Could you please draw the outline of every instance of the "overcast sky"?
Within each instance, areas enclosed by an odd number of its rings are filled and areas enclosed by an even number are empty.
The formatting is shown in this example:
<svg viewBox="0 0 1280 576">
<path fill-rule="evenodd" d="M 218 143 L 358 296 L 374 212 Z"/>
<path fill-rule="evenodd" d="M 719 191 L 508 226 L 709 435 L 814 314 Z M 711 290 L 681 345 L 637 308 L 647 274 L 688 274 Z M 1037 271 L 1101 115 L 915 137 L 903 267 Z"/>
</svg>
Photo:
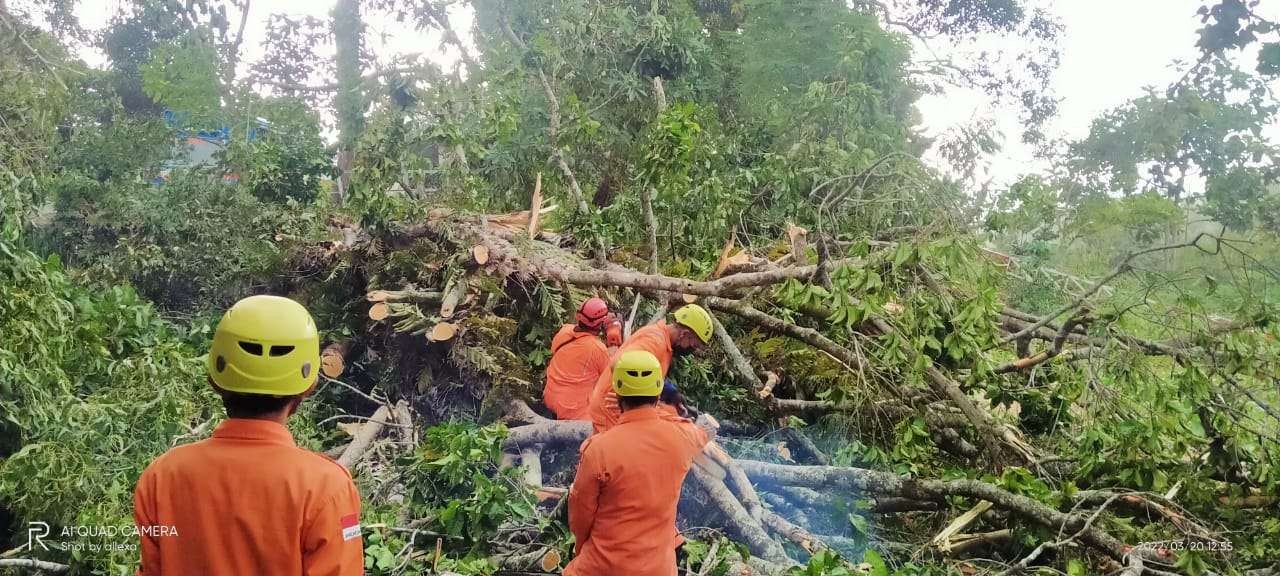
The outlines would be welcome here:
<svg viewBox="0 0 1280 576">
<path fill-rule="evenodd" d="M 1060 102 L 1058 116 L 1049 123 L 1046 133 L 1050 138 L 1064 136 L 1076 138 L 1086 135 L 1092 118 L 1142 94 L 1144 86 L 1167 86 L 1182 74 L 1174 66 L 1175 61 L 1189 62 L 1196 58 L 1196 31 L 1201 25 L 1195 13 L 1203 0 L 1042 0 L 1060 19 L 1064 27 L 1061 37 L 1061 64 L 1051 83 Z M 997 107 L 981 92 L 953 89 L 942 95 L 925 96 L 919 103 L 925 134 L 936 135 L 957 124 L 965 124 L 980 116 L 992 116 L 1005 136 L 1003 150 L 989 159 L 985 177 L 997 186 L 1008 184 L 1021 174 L 1044 167 L 1035 161 L 1033 151 L 1019 142 L 1020 131 L 1017 110 Z M 383 62 L 397 54 L 419 53 L 443 62 L 456 62 L 457 56 L 451 47 L 443 47 L 438 34 L 408 30 L 393 22 L 369 20 L 374 36 L 371 48 Z M 334 0 L 260 0 L 253 5 L 244 43 L 244 61 L 251 62 L 261 56 L 267 18 L 272 12 L 326 19 Z M 120 7 L 121 0 L 82 1 L 78 12 L 86 27 L 101 28 Z M 455 9 L 450 12 L 454 27 L 465 37 L 473 22 L 469 10 Z M 1019 38 L 999 42 L 1001 50 L 1018 50 L 1025 45 Z M 89 63 L 102 66 L 105 57 L 92 51 L 82 54 Z M 1272 5 L 1260 10 L 1273 17 L 1280 16 L 1280 6 Z M 935 47 L 943 57 L 946 51 Z"/>
</svg>

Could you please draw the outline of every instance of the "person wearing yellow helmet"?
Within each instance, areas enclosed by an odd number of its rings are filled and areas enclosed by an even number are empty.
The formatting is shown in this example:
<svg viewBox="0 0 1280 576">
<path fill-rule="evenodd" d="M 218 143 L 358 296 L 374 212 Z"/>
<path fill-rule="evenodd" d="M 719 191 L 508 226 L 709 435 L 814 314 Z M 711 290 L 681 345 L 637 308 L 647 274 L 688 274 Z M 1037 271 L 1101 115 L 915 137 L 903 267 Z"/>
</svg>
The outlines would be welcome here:
<svg viewBox="0 0 1280 576">
<path fill-rule="evenodd" d="M 316 574 L 347 576 L 363 575 L 363 552 L 359 526 L 360 498 L 347 470 L 324 456 L 297 447 L 285 423 L 315 386 L 320 365 L 319 336 L 314 321 L 304 307 L 291 299 L 273 296 L 253 296 L 237 302 L 224 315 L 216 328 L 206 364 L 209 381 L 221 398 L 229 418 L 220 423 L 208 439 L 172 449 L 148 466 L 138 481 L 134 496 L 134 513 L 141 540 L 141 576 L 266 574 L 293 576 Z"/>
<path fill-rule="evenodd" d="M 667 417 L 657 407 L 663 386 L 663 368 L 658 358 L 646 350 L 628 350 L 619 354 L 607 376 L 623 413 L 615 427 L 591 437 L 580 447 L 580 460 L 569 496 L 569 526 L 575 537 L 575 556 L 563 572 L 567 576 L 623 575 L 628 576 L 674 576 L 677 572 L 677 546 L 682 543 L 675 528 L 676 510 L 682 483 L 694 460 L 710 439 L 706 431 L 688 420 Z"/>
<path fill-rule="evenodd" d="M 673 313 L 674 323 L 667 323 L 663 321 L 640 328 L 627 339 L 619 349 L 619 354 L 633 350 L 649 351 L 660 362 L 663 381 L 665 380 L 675 357 L 694 353 L 710 343 L 713 332 L 714 322 L 710 314 L 702 307 L 696 304 L 689 304 L 678 309 Z M 599 433 L 613 426 L 620 416 L 616 392 L 612 389 L 611 372 L 607 369 L 597 378 L 587 411 L 593 423 L 593 433 Z M 675 385 L 668 382 L 667 388 L 661 396 L 662 402 L 661 408 L 681 417 L 693 415 Z"/>
</svg>

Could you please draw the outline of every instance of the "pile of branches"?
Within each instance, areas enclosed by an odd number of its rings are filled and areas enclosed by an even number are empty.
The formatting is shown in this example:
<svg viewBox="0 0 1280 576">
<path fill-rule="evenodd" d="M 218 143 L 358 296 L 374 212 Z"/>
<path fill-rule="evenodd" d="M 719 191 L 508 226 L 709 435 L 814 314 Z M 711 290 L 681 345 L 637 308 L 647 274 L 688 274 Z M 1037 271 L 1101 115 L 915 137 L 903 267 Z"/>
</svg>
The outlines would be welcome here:
<svg viewBox="0 0 1280 576">
<path fill-rule="evenodd" d="M 439 286 L 368 286 L 365 294 L 372 323 L 426 340 L 429 346 L 462 346 L 476 321 L 492 313 L 492 303 L 474 287 L 498 282 L 508 288 L 546 282 L 567 289 L 608 290 L 654 301 L 661 313 L 682 303 L 699 302 L 716 313 L 715 342 L 732 368 L 734 377 L 770 415 L 847 413 L 856 418 L 902 420 L 922 417 L 938 447 L 992 474 L 1014 465 L 1048 476 L 1060 476 L 1067 460 L 1030 444 L 1016 426 L 1000 421 L 989 406 L 965 391 L 953 368 L 936 365 L 930 357 L 910 359 L 923 368 L 927 388 L 906 387 L 892 378 L 870 378 L 883 394 L 874 404 L 776 397 L 777 376 L 754 368 L 721 321 L 797 340 L 827 355 L 848 370 L 862 375 L 882 372 L 864 354 L 809 327 L 762 310 L 754 302 L 765 288 L 791 280 L 817 282 L 835 267 L 864 265 L 863 260 L 824 258 L 811 265 L 802 245 L 777 260 L 723 257 L 712 280 L 695 280 L 642 272 L 610 262 L 590 262 L 561 247 L 566 239 L 539 231 L 527 212 L 512 215 L 481 217 L 440 212 L 384 241 L 391 246 L 405 246 L 422 238 L 452 248 L 463 272 Z M 914 478 L 886 471 L 831 465 L 830 459 L 797 429 L 786 433 L 805 464 L 736 459 L 713 441 L 690 474 L 681 515 L 695 515 L 751 550 L 753 561 L 736 563 L 733 574 L 776 574 L 822 550 L 857 550 L 847 537 L 816 532 L 810 519 L 835 507 L 835 500 L 855 495 L 870 501 L 870 513 L 893 515 L 925 515 L 947 525 L 928 542 L 872 544 L 891 553 L 959 558 L 992 550 L 1019 551 L 1012 530 L 1024 528 L 1053 535 L 1028 553 L 1002 556 L 1010 574 L 1023 572 L 1067 548 L 1090 551 L 1096 573 L 1175 574 L 1178 557 L 1166 549 L 1126 542 L 1103 528 L 1102 515 L 1130 514 L 1163 523 L 1196 541 L 1220 541 L 1219 535 L 1174 503 L 1175 494 L 1092 491 L 1076 493 L 1063 509 L 980 480 Z M 1050 361 L 1071 362 L 1088 358 L 1105 347 L 1119 346 L 1140 353 L 1181 357 L 1195 352 L 1190 344 L 1152 342 L 1120 334 L 1105 342 L 1084 330 L 1084 302 L 1114 275 L 1104 279 L 1063 309 L 1043 318 L 1006 307 L 999 315 L 999 327 L 1018 358 L 995 368 L 997 374 L 1025 371 Z M 493 396 L 490 403 L 511 428 L 505 444 L 509 464 L 524 464 L 526 481 L 551 499 L 563 495 L 565 486 L 544 486 L 543 460 L 549 452 L 571 459 L 590 432 L 590 423 L 549 420 L 530 408 L 533 385 L 519 393 Z M 860 334 L 876 337 L 894 333 L 892 318 L 872 316 L 856 327 Z M 341 342 L 325 350 L 325 373 L 337 377 L 351 343 Z M 916 273 L 928 290 L 947 292 L 923 266 Z M 373 416 L 374 424 L 397 412 L 389 403 Z M 969 509 L 946 523 L 957 502 Z M 965 532 L 978 521 L 989 525 L 985 532 Z"/>
</svg>

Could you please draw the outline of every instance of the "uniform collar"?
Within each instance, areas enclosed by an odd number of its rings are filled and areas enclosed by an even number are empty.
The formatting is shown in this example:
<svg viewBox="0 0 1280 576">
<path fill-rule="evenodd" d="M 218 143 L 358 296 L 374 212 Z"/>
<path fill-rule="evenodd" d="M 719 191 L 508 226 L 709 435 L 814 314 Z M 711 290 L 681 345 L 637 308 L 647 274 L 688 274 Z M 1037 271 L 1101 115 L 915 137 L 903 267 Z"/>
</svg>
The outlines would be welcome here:
<svg viewBox="0 0 1280 576">
<path fill-rule="evenodd" d="M 576 324 L 572 325 L 568 325 L 568 333 L 572 339 L 576 339 L 586 337 L 596 337 L 598 334 L 588 331 L 581 331 L 577 329 L 577 325 Z"/>
<path fill-rule="evenodd" d="M 213 433 L 213 438 L 259 441 L 290 446 L 296 446 L 293 437 L 286 427 L 276 422 L 256 419 L 229 418 L 220 423 Z"/>
<path fill-rule="evenodd" d="M 644 406 L 628 410 L 622 413 L 619 420 L 619 424 L 638 421 L 649 420 L 655 420 L 660 419 L 660 415 L 657 406 Z"/>
</svg>

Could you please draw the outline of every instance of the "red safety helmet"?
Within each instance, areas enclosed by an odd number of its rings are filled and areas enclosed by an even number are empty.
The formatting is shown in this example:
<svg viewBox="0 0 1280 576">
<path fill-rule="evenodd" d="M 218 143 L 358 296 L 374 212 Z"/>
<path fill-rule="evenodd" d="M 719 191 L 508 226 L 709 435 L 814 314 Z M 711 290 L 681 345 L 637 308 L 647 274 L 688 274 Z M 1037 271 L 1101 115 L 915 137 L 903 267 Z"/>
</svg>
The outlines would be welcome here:
<svg viewBox="0 0 1280 576">
<path fill-rule="evenodd" d="M 605 321 L 609 314 L 608 304 L 603 299 L 596 297 L 592 297 L 583 302 L 576 314 L 576 321 L 581 325 L 585 327 L 594 329 L 600 327 Z"/>
</svg>

